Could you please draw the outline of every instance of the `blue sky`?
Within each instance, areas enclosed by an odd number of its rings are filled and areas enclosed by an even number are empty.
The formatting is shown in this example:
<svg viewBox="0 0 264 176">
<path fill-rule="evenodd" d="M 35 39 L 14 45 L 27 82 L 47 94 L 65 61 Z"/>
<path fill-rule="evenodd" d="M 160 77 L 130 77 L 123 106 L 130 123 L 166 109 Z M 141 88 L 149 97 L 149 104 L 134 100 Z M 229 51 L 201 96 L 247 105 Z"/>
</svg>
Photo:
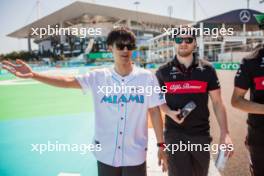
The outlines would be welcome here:
<svg viewBox="0 0 264 176">
<path fill-rule="evenodd" d="M 13 51 L 23 50 L 27 50 L 27 41 L 23 39 L 16 39 L 8 37 L 6 35 L 36 20 L 37 18 L 37 11 L 36 4 L 37 0 L 0 0 L 0 19 L 1 23 L 0 34 L 0 53 L 5 53 Z M 179 18 L 187 19 L 192 20 L 192 4 L 193 0 L 138 0 L 140 3 L 137 10 L 146 12 L 164 15 L 168 15 L 168 6 L 173 6 L 173 12 L 172 16 Z M 243 8 L 247 8 L 247 0 L 197 0 L 197 20 L 203 19 L 223 13 L 231 10 Z M 73 0 L 40 0 L 40 17 L 45 16 L 75 1 Z M 133 4 L 136 0 L 81 0 L 88 2 L 96 2 L 94 3 L 105 5 L 135 10 L 136 8 L 134 4 Z M 259 0 L 250 0 L 250 8 L 253 9 L 264 12 L 264 3 L 259 5 Z M 33 48 L 37 48 L 34 45 Z"/>
</svg>

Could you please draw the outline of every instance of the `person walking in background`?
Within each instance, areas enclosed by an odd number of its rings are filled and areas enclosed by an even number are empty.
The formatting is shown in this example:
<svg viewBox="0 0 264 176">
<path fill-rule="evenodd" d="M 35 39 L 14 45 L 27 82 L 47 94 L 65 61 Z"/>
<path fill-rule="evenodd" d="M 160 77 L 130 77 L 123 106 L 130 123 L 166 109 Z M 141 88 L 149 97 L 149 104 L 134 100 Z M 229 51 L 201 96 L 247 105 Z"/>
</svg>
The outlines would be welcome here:
<svg viewBox="0 0 264 176">
<path fill-rule="evenodd" d="M 249 56 L 243 59 L 238 70 L 236 74 L 234 83 L 235 87 L 233 93 L 231 102 L 234 107 L 244 111 L 248 113 L 248 118 L 247 122 L 248 126 L 248 132 L 245 143 L 250 155 L 250 169 L 252 176 L 264 176 L 264 169 L 263 165 L 264 161 L 264 150 L 263 152 L 264 144 L 264 45 L 260 43 Z M 259 23 L 260 29 L 264 30 L 264 14 L 259 14 L 261 15 L 256 15 L 257 20 Z M 249 89 L 250 91 L 250 96 L 249 101 L 245 96 Z"/>
</svg>

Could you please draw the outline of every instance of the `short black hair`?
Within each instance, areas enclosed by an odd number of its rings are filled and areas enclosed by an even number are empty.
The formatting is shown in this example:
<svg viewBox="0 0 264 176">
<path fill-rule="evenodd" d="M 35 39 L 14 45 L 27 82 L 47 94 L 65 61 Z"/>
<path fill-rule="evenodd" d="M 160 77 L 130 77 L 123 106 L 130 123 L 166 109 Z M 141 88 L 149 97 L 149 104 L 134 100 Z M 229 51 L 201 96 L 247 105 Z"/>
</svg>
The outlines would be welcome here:
<svg viewBox="0 0 264 176">
<path fill-rule="evenodd" d="M 128 28 L 124 27 L 117 27 L 113 29 L 108 35 L 106 40 L 106 44 L 109 46 L 110 44 L 111 46 L 115 43 L 129 42 L 130 43 L 135 45 L 136 43 L 136 37 L 134 33 Z"/>
</svg>

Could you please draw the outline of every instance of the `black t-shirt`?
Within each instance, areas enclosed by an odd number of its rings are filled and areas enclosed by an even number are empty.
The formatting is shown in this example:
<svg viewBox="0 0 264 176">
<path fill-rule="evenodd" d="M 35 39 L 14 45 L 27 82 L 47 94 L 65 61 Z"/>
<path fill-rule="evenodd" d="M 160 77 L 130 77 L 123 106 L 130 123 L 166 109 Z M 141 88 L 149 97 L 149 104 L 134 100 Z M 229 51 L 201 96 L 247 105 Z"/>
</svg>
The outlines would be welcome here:
<svg viewBox="0 0 264 176">
<path fill-rule="evenodd" d="M 237 87 L 246 90 L 250 89 L 250 100 L 257 103 L 264 104 L 264 47 L 260 47 L 254 51 L 249 57 L 243 59 L 239 69 L 235 77 L 235 87 Z M 262 140 L 264 144 L 264 115 L 258 114 L 253 114 L 249 113 L 248 116 L 248 120 L 247 122 L 249 126 L 249 129 L 251 129 L 255 131 L 254 133 L 258 131 L 262 133 Z"/>
<path fill-rule="evenodd" d="M 217 75 L 214 68 L 208 62 L 198 59 L 194 57 L 192 64 L 189 68 L 185 68 L 185 66 L 179 63 L 178 59 L 175 57 L 172 61 L 162 66 L 157 70 L 156 75 L 158 79 L 161 86 L 167 86 L 167 92 L 165 96 L 167 104 L 172 110 L 177 110 L 183 108 L 189 101 L 194 101 L 197 106 L 186 118 L 182 124 L 178 124 L 166 115 L 165 124 L 166 130 L 174 130 L 183 132 L 192 135 L 209 135 L 209 120 L 208 97 L 208 91 L 219 89 L 220 87 Z"/>
</svg>

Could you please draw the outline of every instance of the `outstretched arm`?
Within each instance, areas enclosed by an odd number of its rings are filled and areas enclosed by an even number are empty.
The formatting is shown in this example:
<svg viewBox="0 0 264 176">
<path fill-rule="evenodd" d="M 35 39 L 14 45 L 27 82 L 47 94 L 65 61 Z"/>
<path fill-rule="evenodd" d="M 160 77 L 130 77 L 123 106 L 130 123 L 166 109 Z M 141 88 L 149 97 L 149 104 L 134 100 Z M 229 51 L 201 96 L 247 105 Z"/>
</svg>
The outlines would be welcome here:
<svg viewBox="0 0 264 176">
<path fill-rule="evenodd" d="M 41 82 L 47 84 L 58 87 L 69 88 L 78 88 L 80 89 L 81 87 L 77 80 L 72 76 L 57 76 L 49 75 L 41 73 L 34 72 L 29 65 L 24 62 L 23 61 L 18 59 L 17 61 L 16 59 L 16 64 L 14 64 L 8 61 L 3 61 L 3 65 L 2 67 L 7 70 L 11 73 L 18 77 L 23 78 L 30 78 Z"/>
</svg>

